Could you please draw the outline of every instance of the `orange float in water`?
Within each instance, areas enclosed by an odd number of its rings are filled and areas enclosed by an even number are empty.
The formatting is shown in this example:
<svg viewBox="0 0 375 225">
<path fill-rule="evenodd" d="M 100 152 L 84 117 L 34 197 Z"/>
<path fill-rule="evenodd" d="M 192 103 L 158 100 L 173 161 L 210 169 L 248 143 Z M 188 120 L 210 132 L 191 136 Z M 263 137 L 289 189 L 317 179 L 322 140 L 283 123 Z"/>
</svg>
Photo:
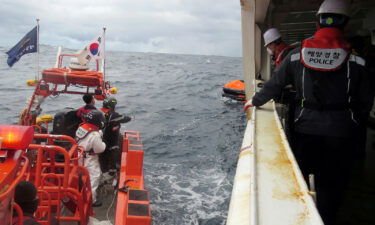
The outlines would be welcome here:
<svg viewBox="0 0 375 225">
<path fill-rule="evenodd" d="M 223 92 L 222 96 L 225 97 L 226 97 L 239 101 L 246 101 L 245 90 L 245 85 L 243 80 L 232 80 L 223 86 Z"/>
</svg>

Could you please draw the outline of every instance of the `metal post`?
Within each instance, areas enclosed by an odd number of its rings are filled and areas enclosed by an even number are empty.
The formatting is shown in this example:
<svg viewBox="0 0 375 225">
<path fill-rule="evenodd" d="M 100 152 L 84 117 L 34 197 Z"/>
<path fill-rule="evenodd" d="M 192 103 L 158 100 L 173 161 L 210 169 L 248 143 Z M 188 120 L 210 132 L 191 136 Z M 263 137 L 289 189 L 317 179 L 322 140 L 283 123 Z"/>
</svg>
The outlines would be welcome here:
<svg viewBox="0 0 375 225">
<path fill-rule="evenodd" d="M 242 31 L 242 45 L 243 73 L 245 84 L 245 91 L 247 100 L 251 99 L 254 94 L 255 90 L 255 76 L 256 72 L 255 53 L 255 0 L 241 0 L 241 9 Z M 247 118 L 250 119 L 251 117 L 251 110 L 247 110 Z"/>
<path fill-rule="evenodd" d="M 256 60 L 256 26 L 255 22 L 256 2 L 255 0 L 241 0 L 241 11 L 242 35 L 243 74 L 245 83 L 245 87 L 246 99 L 248 100 L 252 98 L 255 92 Z M 251 164 L 250 195 L 250 204 L 249 209 L 250 219 L 249 223 L 252 225 L 258 225 L 257 198 L 257 193 L 256 171 L 255 152 L 251 158 Z M 247 110 L 247 118 L 250 120 L 254 119 L 255 113 L 255 109 L 250 109 L 252 110 Z M 255 131 L 255 127 L 251 125 L 253 153 L 255 151 L 254 141 Z"/>
<path fill-rule="evenodd" d="M 39 47 L 40 49 L 39 40 L 39 20 L 38 18 L 36 19 L 37 23 L 37 73 L 35 79 L 38 80 L 39 80 L 39 55 L 40 51 Z"/>
<path fill-rule="evenodd" d="M 60 56 L 62 49 L 61 45 L 60 47 L 59 45 L 57 53 L 56 60 L 54 68 L 60 68 L 60 64 L 61 64 L 60 60 Z"/>
<path fill-rule="evenodd" d="M 106 55 L 105 48 L 105 35 L 106 27 L 103 27 L 103 50 L 104 54 L 102 62 L 103 62 L 102 65 L 103 79 L 105 84 L 106 78 L 105 80 L 106 75 L 105 70 L 105 59 Z"/>
<path fill-rule="evenodd" d="M 316 204 L 317 199 L 315 185 L 315 179 L 314 174 L 309 174 L 309 184 L 310 192 L 309 192 L 313 199 Z"/>
</svg>

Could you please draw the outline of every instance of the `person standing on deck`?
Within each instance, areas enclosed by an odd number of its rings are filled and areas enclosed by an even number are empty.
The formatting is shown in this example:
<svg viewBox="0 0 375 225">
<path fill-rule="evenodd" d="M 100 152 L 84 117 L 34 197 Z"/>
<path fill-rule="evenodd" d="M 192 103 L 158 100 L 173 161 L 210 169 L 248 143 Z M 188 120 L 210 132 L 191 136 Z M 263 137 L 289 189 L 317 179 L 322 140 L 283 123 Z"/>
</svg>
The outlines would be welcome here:
<svg viewBox="0 0 375 225">
<path fill-rule="evenodd" d="M 100 180 L 101 174 L 99 159 L 99 154 L 105 151 L 106 145 L 102 140 L 103 132 L 99 129 L 103 129 L 105 124 L 105 119 L 103 113 L 97 110 L 92 110 L 85 115 L 85 122 L 80 125 L 76 132 L 76 140 L 78 145 L 83 147 L 83 166 L 85 166 L 89 172 L 90 178 L 91 187 L 93 199 L 93 206 L 96 207 L 102 205 L 101 201 L 97 198 L 96 192 L 98 188 Z"/>
<path fill-rule="evenodd" d="M 280 66 L 282 62 L 293 48 L 293 47 L 288 45 L 282 40 L 282 36 L 277 28 L 269 28 L 263 35 L 265 45 L 263 45 L 267 48 L 267 52 L 271 55 L 274 60 L 276 69 Z M 284 88 L 283 88 L 279 95 L 277 95 L 274 99 L 277 103 L 281 103 L 285 105 L 283 107 L 283 111 L 286 111 L 285 116 L 285 128 L 289 142 L 293 142 L 293 138 L 294 134 L 293 129 L 293 121 L 295 106 L 294 97 L 295 99 L 295 91 L 290 85 Z"/>
<path fill-rule="evenodd" d="M 103 174 L 104 180 L 112 179 L 120 165 L 121 158 L 122 144 L 122 136 L 120 133 L 121 123 L 127 123 L 132 119 L 128 116 L 122 115 L 115 111 L 115 108 L 117 104 L 117 100 L 112 97 L 103 100 L 103 106 L 101 110 L 105 115 L 106 121 L 106 125 L 104 129 L 103 135 L 103 139 L 107 146 L 106 150 L 99 156 L 100 163 Z"/>
<path fill-rule="evenodd" d="M 264 40 L 265 44 L 264 46 L 267 48 L 267 52 L 274 57 L 276 67 L 280 66 L 283 60 L 293 48 L 285 43 L 282 39 L 281 35 L 278 29 L 276 28 L 269 28 L 263 35 Z"/>
<path fill-rule="evenodd" d="M 78 117 L 84 122 L 85 120 L 85 115 L 89 112 L 96 109 L 95 105 L 95 101 L 94 97 L 90 94 L 84 94 L 82 98 L 86 105 L 77 110 L 76 115 Z"/>
<path fill-rule="evenodd" d="M 294 49 L 274 72 L 273 76 L 264 85 L 263 89 L 245 104 L 245 110 L 253 106 L 261 106 L 276 96 L 285 85 L 292 84 L 296 90 L 296 105 L 294 121 L 295 138 L 294 149 L 295 156 L 305 179 L 307 182 L 309 174 L 314 174 L 317 194 L 317 207 L 326 225 L 334 224 L 336 215 L 341 203 L 345 186 L 349 180 L 353 158 L 353 151 L 358 130 L 358 119 L 372 107 L 372 96 L 369 87 L 369 78 L 365 69 L 365 59 L 350 54 L 350 44 L 345 40 L 343 31 L 349 20 L 349 4 L 343 0 L 325 0 L 321 5 L 317 14 L 317 30 L 312 39 L 303 40 L 301 47 Z"/>
<path fill-rule="evenodd" d="M 365 30 L 358 31 L 356 36 L 350 38 L 349 41 L 352 47 L 352 54 L 357 55 L 362 57 L 367 61 L 366 66 L 370 79 L 370 90 L 372 90 L 372 96 L 374 96 L 375 88 L 375 64 L 367 62 L 375 62 L 375 46 L 371 44 L 371 40 L 370 31 Z M 358 134 L 358 139 L 357 144 L 358 150 L 356 151 L 356 155 L 358 159 L 365 159 L 366 157 L 367 130 L 369 116 L 371 112 L 363 113 L 363 117 L 359 119 L 359 124 L 360 130 Z"/>
</svg>

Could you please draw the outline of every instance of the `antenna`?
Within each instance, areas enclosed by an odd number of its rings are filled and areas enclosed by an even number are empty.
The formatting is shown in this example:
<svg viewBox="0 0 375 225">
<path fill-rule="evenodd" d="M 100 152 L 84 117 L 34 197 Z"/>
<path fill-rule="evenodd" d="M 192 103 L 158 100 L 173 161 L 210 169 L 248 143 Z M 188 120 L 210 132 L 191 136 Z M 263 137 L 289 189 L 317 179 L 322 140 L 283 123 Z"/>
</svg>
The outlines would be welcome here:
<svg viewBox="0 0 375 225">
<path fill-rule="evenodd" d="M 39 47 L 40 49 L 39 40 L 39 20 L 38 18 L 36 19 L 37 23 L 37 71 L 35 79 L 38 80 L 39 80 L 39 54 L 40 50 Z"/>
<path fill-rule="evenodd" d="M 103 49 L 104 55 L 102 61 L 102 67 L 101 69 L 103 73 L 103 78 L 105 84 L 106 78 L 105 80 L 106 75 L 105 68 L 105 59 L 106 55 L 105 48 L 105 37 L 106 27 L 103 27 Z"/>
</svg>

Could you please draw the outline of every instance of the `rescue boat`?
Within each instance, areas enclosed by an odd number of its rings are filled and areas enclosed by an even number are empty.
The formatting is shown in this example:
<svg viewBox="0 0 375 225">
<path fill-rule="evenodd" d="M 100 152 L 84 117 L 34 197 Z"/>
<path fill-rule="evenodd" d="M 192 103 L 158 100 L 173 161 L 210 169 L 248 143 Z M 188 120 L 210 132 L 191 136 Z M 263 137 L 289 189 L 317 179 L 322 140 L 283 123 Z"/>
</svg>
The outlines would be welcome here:
<svg viewBox="0 0 375 225">
<path fill-rule="evenodd" d="M 115 93 L 117 88 L 113 88 L 99 69 L 99 62 L 96 60 L 96 70 L 78 70 L 62 67 L 62 58 L 66 56 L 75 57 L 75 55 L 63 54 L 59 52 L 55 68 L 43 70 L 41 79 L 27 82 L 28 85 L 35 88 L 27 106 L 21 114 L 18 125 L 0 125 L 0 138 L 1 142 L 0 159 L 0 219 L 4 225 L 13 224 L 12 219 L 16 211 L 19 223 L 23 225 L 23 214 L 21 208 L 13 201 L 15 189 L 18 182 L 23 180 L 31 182 L 35 185 L 38 191 L 37 195 L 40 201 L 35 216 L 36 220 L 43 225 L 50 225 L 52 220 L 63 222 L 74 222 L 84 225 L 88 224 L 91 217 L 95 217 L 92 205 L 92 196 L 89 173 L 86 168 L 79 163 L 83 152 L 74 139 L 74 127 L 80 123 L 70 119 L 71 112 L 64 112 L 54 117 L 48 116 L 39 116 L 41 105 L 48 96 L 56 96 L 62 94 L 93 94 L 97 100 L 102 100 Z M 151 225 L 151 216 L 149 194 L 144 185 L 143 161 L 144 153 L 139 131 L 124 131 L 122 141 L 121 166 L 118 176 L 118 181 L 114 191 L 117 197 L 114 219 L 116 225 Z M 76 91 L 79 86 L 82 91 Z M 75 89 L 71 90 L 74 85 Z"/>
<path fill-rule="evenodd" d="M 243 80 L 232 80 L 224 85 L 223 87 L 223 91 L 222 96 L 225 97 L 239 101 L 243 101 L 242 102 L 246 101 L 245 90 L 245 85 Z"/>
</svg>

